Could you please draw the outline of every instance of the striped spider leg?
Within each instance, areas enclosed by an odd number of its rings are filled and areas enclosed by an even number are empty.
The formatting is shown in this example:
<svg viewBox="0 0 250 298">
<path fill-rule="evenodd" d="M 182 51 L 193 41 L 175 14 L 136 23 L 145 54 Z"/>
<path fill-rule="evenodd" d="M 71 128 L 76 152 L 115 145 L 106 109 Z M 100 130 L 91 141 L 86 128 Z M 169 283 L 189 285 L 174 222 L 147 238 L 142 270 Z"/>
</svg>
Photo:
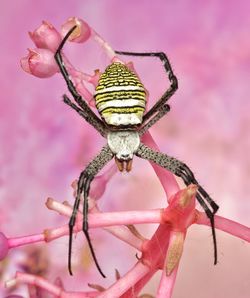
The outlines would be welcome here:
<svg viewBox="0 0 250 298">
<path fill-rule="evenodd" d="M 132 52 L 119 51 L 115 51 L 116 54 L 143 57 L 155 57 L 159 58 L 162 62 L 165 70 L 168 76 L 168 78 L 170 82 L 170 86 L 164 93 L 159 100 L 155 103 L 151 109 L 144 114 L 143 119 L 143 124 L 152 116 L 160 110 L 174 93 L 175 93 L 178 88 L 178 81 L 175 75 L 174 74 L 169 60 L 165 53 L 161 52 L 138 53 Z"/>
<path fill-rule="evenodd" d="M 90 124 L 103 136 L 106 136 L 106 128 L 104 124 L 96 115 L 82 98 L 83 97 L 79 94 L 70 78 L 69 74 L 64 64 L 62 54 L 61 52 L 65 43 L 71 34 L 76 28 L 78 26 L 74 26 L 74 27 L 70 29 L 68 33 L 65 36 L 59 46 L 55 54 L 55 59 L 64 78 L 67 84 L 69 90 L 78 106 L 71 102 L 69 98 L 65 95 L 63 97 L 64 102 L 68 105 L 70 106 L 74 109 Z"/>
<path fill-rule="evenodd" d="M 214 221 L 214 216 L 217 211 L 219 207 L 210 197 L 207 193 L 199 184 L 195 178 L 191 170 L 183 163 L 174 158 L 170 157 L 167 155 L 153 150 L 141 143 L 139 148 L 136 154 L 137 156 L 154 162 L 173 173 L 177 176 L 181 177 L 186 185 L 188 185 L 192 183 L 198 185 L 198 192 L 196 196 L 198 201 L 204 210 L 206 214 L 210 221 L 212 232 L 214 248 L 214 264 L 218 263 L 217 262 L 217 246 Z M 141 57 L 155 57 L 159 58 L 162 62 L 165 70 L 168 76 L 170 82 L 170 86 L 164 93 L 161 97 L 143 117 L 142 125 L 144 124 L 139 130 L 140 135 L 142 135 L 153 125 L 167 113 L 170 109 L 169 105 L 165 104 L 173 94 L 174 94 L 178 87 L 178 82 L 176 77 L 173 72 L 171 65 L 168 58 L 166 54 L 162 52 L 156 52 L 140 53 L 120 51 L 115 51 L 115 53 L 122 55 L 136 56 Z M 146 124 L 145 123 L 149 118 L 150 119 Z"/>
<path fill-rule="evenodd" d="M 88 231 L 88 197 L 90 189 L 90 185 L 92 181 L 99 171 L 113 158 L 113 154 L 108 145 L 107 145 L 102 148 L 100 153 L 95 157 L 81 173 L 78 180 L 77 194 L 75 200 L 72 214 L 69 223 L 69 242 L 68 265 L 68 270 L 72 276 L 71 263 L 72 241 L 73 231 L 75 224 L 81 198 L 82 192 L 84 196 L 83 217 L 83 222 L 82 229 L 84 233 L 88 243 L 93 259 L 98 270 L 104 278 L 105 276 L 100 267 L 97 260 L 90 238 Z"/>
<path fill-rule="evenodd" d="M 71 262 L 72 243 L 73 229 L 75 224 L 77 212 L 79 207 L 80 201 L 80 197 L 81 193 L 84 193 L 84 199 L 83 210 L 84 218 L 83 225 L 82 229 L 85 235 L 93 258 L 97 268 L 101 275 L 105 277 L 99 265 L 93 249 L 88 231 L 87 212 L 88 214 L 88 196 L 90 184 L 94 177 L 102 168 L 106 163 L 107 157 L 110 157 L 110 153 L 107 148 L 102 150 L 100 154 L 92 161 L 80 175 L 78 180 L 77 195 L 74 205 L 72 214 L 69 223 L 69 241 L 68 264 L 68 269 L 70 274 L 72 275 Z M 106 137 L 107 134 L 105 125 L 95 114 L 77 91 L 72 81 L 64 64 L 61 52 L 64 45 L 66 41 L 69 37 L 72 32 L 76 29 L 75 25 L 64 37 L 55 54 L 55 59 L 64 78 L 67 84 L 68 88 L 74 99 L 77 105 L 72 102 L 64 93 L 63 97 L 63 101 L 72 108 L 99 132 L 102 136 Z M 93 165 L 97 165 L 97 168 L 94 168 Z"/>
<path fill-rule="evenodd" d="M 154 150 L 141 143 L 135 155 L 141 158 L 151 161 L 164 168 L 170 171 L 174 174 L 182 179 L 187 186 L 191 184 L 195 184 L 198 188 L 197 192 L 196 197 L 198 201 L 204 210 L 206 214 L 210 221 L 212 232 L 213 241 L 214 249 L 214 264 L 217 264 L 217 246 L 215 229 L 214 220 L 214 216 L 217 211 L 219 207 L 210 197 L 204 189 L 200 185 L 195 178 L 192 172 L 187 165 L 180 161 L 175 158 L 168 156 L 168 155 Z"/>
</svg>

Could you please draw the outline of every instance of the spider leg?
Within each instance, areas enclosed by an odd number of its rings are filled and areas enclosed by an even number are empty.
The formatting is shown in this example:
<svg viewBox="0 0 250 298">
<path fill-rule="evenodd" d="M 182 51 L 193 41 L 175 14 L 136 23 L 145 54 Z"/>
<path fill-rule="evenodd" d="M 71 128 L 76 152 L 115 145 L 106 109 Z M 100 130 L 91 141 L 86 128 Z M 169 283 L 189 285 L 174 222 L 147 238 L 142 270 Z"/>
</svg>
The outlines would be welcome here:
<svg viewBox="0 0 250 298">
<path fill-rule="evenodd" d="M 168 78 L 170 82 L 170 86 L 161 97 L 151 108 L 144 116 L 143 119 L 143 123 L 156 113 L 168 100 L 175 92 L 178 88 L 178 82 L 177 78 L 174 74 L 169 60 L 166 54 L 162 52 L 158 52 L 140 53 L 129 52 L 121 51 L 115 51 L 115 53 L 121 55 L 125 55 L 146 57 L 155 57 L 159 58 L 162 62 L 165 70 L 168 76 Z"/>
<path fill-rule="evenodd" d="M 206 214 L 210 221 L 212 232 L 213 241 L 214 249 L 214 264 L 218 263 L 217 262 L 217 246 L 214 221 L 214 216 L 217 211 L 219 207 L 210 197 L 204 189 L 200 185 L 195 178 L 192 172 L 187 165 L 180 161 L 161 152 L 155 151 L 141 143 L 138 150 L 136 154 L 138 157 L 149 160 L 170 171 L 177 176 L 182 178 L 185 184 L 188 185 L 192 184 L 196 184 L 198 188 L 197 192 L 196 197 L 198 201 L 204 210 Z"/>
<path fill-rule="evenodd" d="M 72 95 L 76 103 L 81 107 L 84 112 L 82 115 L 90 124 L 102 134 L 100 130 L 102 127 L 101 131 L 105 130 L 105 127 L 103 123 L 91 109 L 88 105 L 82 98 L 80 94 L 79 94 L 70 78 L 69 74 L 64 64 L 61 52 L 62 48 L 72 32 L 74 31 L 77 26 L 74 26 L 74 27 L 70 29 L 61 42 L 56 52 L 54 57 L 65 80 L 67 84 L 68 88 L 68 89 Z M 72 104 L 71 107 L 73 107 Z"/>
<path fill-rule="evenodd" d="M 88 243 L 93 259 L 98 270 L 103 277 L 105 277 L 98 263 L 94 250 L 93 246 L 91 242 L 88 230 L 88 197 L 91 183 L 94 178 L 99 171 L 113 158 L 113 154 L 107 144 L 106 146 L 102 148 L 101 152 L 97 155 L 81 173 L 78 180 L 77 195 L 75 200 L 71 217 L 69 223 L 69 241 L 68 264 L 68 268 L 70 275 L 72 275 L 71 262 L 72 245 L 73 235 L 73 231 L 75 224 L 81 198 L 80 199 L 82 192 L 84 196 L 83 209 L 83 224 L 82 229 L 84 233 Z"/>
<path fill-rule="evenodd" d="M 152 126 L 159 120 L 168 112 L 170 111 L 170 106 L 168 104 L 164 104 L 159 110 L 157 114 L 156 114 L 143 126 L 139 130 L 139 134 L 142 135 Z"/>
<path fill-rule="evenodd" d="M 81 116 L 89 123 L 98 130 L 103 137 L 106 137 L 107 133 L 106 129 L 104 129 L 103 125 L 100 125 L 100 123 L 96 121 L 95 120 L 94 118 L 90 117 L 89 116 L 87 113 L 78 106 L 71 101 L 67 96 L 67 95 L 64 94 L 63 96 L 63 100 L 65 104 L 66 104 L 72 108 Z"/>
</svg>

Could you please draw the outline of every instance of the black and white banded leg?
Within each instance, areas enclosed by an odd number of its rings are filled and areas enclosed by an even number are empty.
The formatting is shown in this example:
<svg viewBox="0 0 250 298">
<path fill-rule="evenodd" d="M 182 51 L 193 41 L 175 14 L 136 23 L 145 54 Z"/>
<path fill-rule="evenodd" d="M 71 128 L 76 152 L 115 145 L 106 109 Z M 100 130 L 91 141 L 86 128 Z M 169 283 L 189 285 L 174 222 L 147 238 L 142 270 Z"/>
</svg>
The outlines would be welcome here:
<svg viewBox="0 0 250 298">
<path fill-rule="evenodd" d="M 91 183 L 94 178 L 101 169 L 113 158 L 113 154 L 107 145 L 102 148 L 101 152 L 95 157 L 81 173 L 78 180 L 77 195 L 74 203 L 73 210 L 69 223 L 69 242 L 68 265 L 68 269 L 70 274 L 72 275 L 71 262 L 72 245 L 73 231 L 81 198 L 82 192 L 84 196 L 83 207 L 83 224 L 82 229 L 86 237 L 92 256 L 98 270 L 103 277 L 105 277 L 98 263 L 90 238 L 88 230 L 88 197 Z"/>
<path fill-rule="evenodd" d="M 77 26 L 74 26 L 65 36 L 59 46 L 55 54 L 55 59 L 64 78 L 67 84 L 68 88 L 68 89 L 72 95 L 75 101 L 81 108 L 82 112 L 81 111 L 81 116 L 98 131 L 103 135 L 105 130 L 105 126 L 104 124 L 91 109 L 88 105 L 82 98 L 80 94 L 79 94 L 70 78 L 70 77 L 66 68 L 64 64 L 61 52 L 64 45 L 67 40 L 72 32 L 76 29 Z M 72 102 L 70 105 L 70 101 L 67 97 L 66 102 L 64 96 L 64 102 L 69 105 L 76 110 L 75 106 L 73 106 Z"/>
<path fill-rule="evenodd" d="M 164 93 L 161 97 L 150 109 L 143 117 L 143 121 L 142 124 L 143 124 L 157 112 L 158 112 L 160 108 L 164 105 L 175 92 L 178 88 L 178 82 L 177 78 L 174 74 L 169 60 L 166 54 L 162 52 L 137 53 L 133 52 L 119 51 L 115 51 L 116 54 L 123 55 L 135 56 L 144 57 L 155 57 L 159 58 L 162 62 L 165 70 L 168 76 L 168 78 L 170 82 L 170 86 Z"/>
<path fill-rule="evenodd" d="M 164 104 L 154 116 L 145 124 L 139 129 L 139 134 L 140 136 L 147 132 L 150 127 L 151 127 L 164 116 L 170 111 L 170 106 L 168 104 Z"/>
<path fill-rule="evenodd" d="M 96 119 L 92 117 L 88 114 L 82 109 L 71 101 L 67 96 L 65 93 L 63 96 L 63 99 L 64 103 L 71 107 L 73 109 L 82 117 L 90 124 L 98 130 L 103 137 L 106 137 L 107 135 L 107 129 L 97 121 L 96 120 Z"/>
<path fill-rule="evenodd" d="M 214 264 L 218 263 L 217 262 L 217 247 L 215 229 L 214 220 L 214 216 L 217 211 L 219 207 L 210 197 L 204 189 L 200 185 L 195 178 L 192 172 L 187 165 L 180 161 L 163 153 L 153 150 L 145 145 L 141 143 L 137 152 L 136 153 L 137 156 L 144 159 L 149 160 L 170 171 L 177 176 L 182 178 L 185 184 L 188 185 L 192 184 L 196 184 L 198 188 L 197 192 L 196 197 L 198 201 L 204 210 L 206 214 L 210 221 L 212 232 L 213 241 L 214 249 Z"/>
</svg>

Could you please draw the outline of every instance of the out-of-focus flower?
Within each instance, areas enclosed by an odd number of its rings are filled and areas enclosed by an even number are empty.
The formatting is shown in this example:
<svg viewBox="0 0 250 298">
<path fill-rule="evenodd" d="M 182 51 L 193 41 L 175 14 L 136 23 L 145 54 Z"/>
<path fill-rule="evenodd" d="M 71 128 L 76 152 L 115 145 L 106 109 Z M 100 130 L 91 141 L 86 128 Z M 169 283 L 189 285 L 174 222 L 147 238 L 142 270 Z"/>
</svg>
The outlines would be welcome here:
<svg viewBox="0 0 250 298">
<path fill-rule="evenodd" d="M 44 248 L 36 247 L 31 247 L 27 247 L 25 251 L 25 258 L 20 261 L 19 265 L 22 270 L 23 271 L 27 273 L 40 275 L 41 276 L 46 276 L 48 267 L 49 265 L 48 255 L 48 251 L 43 247 Z"/>
<path fill-rule="evenodd" d="M 51 50 L 38 48 L 36 49 L 31 49 L 27 50 L 29 51 L 28 55 L 20 60 L 22 69 L 28 73 L 40 78 L 47 78 L 52 76 L 58 71 L 58 67 L 55 61 L 53 52 L 49 51 Z"/>
<path fill-rule="evenodd" d="M 69 38 L 68 40 L 73 42 L 82 43 L 84 42 L 90 37 L 91 33 L 91 29 L 88 24 L 81 19 L 74 17 L 70 18 L 62 25 L 62 35 L 65 36 L 69 31 L 72 28 L 76 25 L 77 27 L 72 33 Z"/>
<path fill-rule="evenodd" d="M 9 296 L 5 297 L 7 298 L 23 298 L 23 296 L 17 295 L 11 295 Z"/>
<path fill-rule="evenodd" d="M 6 256 L 8 252 L 9 249 L 8 240 L 4 234 L 0 232 L 0 260 L 3 260 Z"/>
<path fill-rule="evenodd" d="M 53 25 L 46 21 L 43 21 L 41 26 L 32 32 L 29 32 L 29 35 L 32 40 L 35 44 L 37 48 L 48 49 L 52 51 L 53 53 L 57 49 L 62 39 L 60 33 L 55 29 Z"/>
</svg>

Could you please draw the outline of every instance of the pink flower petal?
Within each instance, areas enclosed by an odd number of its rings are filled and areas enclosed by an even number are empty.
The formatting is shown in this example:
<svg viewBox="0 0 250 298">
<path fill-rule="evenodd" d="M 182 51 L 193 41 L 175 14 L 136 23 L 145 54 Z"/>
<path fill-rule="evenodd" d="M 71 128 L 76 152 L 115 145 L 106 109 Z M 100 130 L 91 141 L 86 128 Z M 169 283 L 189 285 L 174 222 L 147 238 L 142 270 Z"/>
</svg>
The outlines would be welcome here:
<svg viewBox="0 0 250 298">
<path fill-rule="evenodd" d="M 69 38 L 69 41 L 77 42 L 78 43 L 82 43 L 89 39 L 89 38 L 91 34 L 91 30 L 88 24 L 81 19 L 74 17 L 73 18 L 69 18 L 62 26 L 62 35 L 65 36 L 71 28 L 75 26 L 76 25 L 77 27 L 72 33 Z"/>
<path fill-rule="evenodd" d="M 43 21 L 41 26 L 32 32 L 29 32 L 30 37 L 35 44 L 38 48 L 48 49 L 54 52 L 55 52 L 59 45 L 61 41 L 61 36 L 57 30 L 55 29 L 53 25 L 46 21 Z"/>
</svg>

